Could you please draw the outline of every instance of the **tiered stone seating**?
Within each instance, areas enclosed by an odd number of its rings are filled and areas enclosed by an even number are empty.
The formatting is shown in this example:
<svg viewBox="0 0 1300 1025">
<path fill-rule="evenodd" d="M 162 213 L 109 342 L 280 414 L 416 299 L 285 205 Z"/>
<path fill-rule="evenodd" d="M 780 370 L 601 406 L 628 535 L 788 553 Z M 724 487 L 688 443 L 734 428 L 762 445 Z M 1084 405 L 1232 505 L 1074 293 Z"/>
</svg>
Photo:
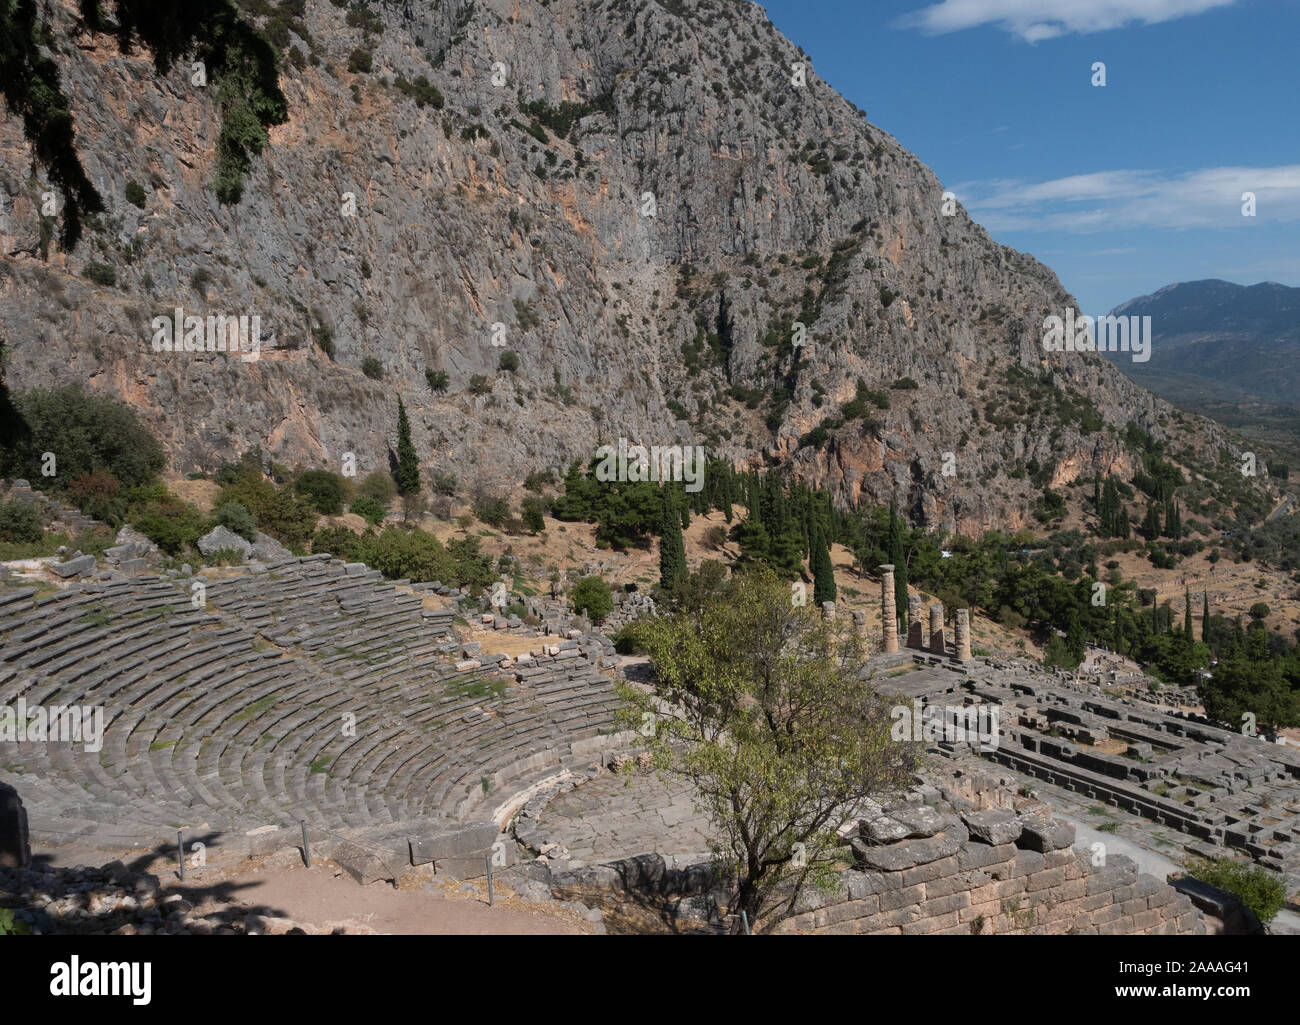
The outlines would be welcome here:
<svg viewBox="0 0 1300 1025">
<path fill-rule="evenodd" d="M 84 743 L 0 743 L 0 772 L 16 777 L 37 832 L 115 828 L 163 839 L 182 826 L 234 831 L 306 820 L 312 828 L 389 837 L 402 829 L 426 830 L 485 817 L 515 793 L 582 761 L 571 745 L 613 733 L 617 698 L 596 660 L 605 650 L 593 643 L 586 658 L 574 641 L 553 657 L 526 660 L 513 672 L 495 664 L 457 670 L 460 647 L 448 609 L 425 609 L 423 596 L 362 566 L 317 556 L 234 571 L 204 581 L 206 602 L 193 607 L 189 579 L 148 577 L 83 586 L 41 599 L 32 588 L 0 588 L 0 704 L 103 706 L 105 728 L 102 750 L 86 751 Z"/>
</svg>

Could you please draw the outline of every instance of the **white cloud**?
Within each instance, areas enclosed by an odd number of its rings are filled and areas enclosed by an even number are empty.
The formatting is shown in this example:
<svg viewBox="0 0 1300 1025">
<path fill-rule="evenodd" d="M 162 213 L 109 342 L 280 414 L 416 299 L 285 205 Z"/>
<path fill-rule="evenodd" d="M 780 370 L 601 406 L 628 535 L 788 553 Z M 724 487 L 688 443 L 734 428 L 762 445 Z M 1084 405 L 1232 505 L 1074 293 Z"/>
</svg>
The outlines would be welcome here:
<svg viewBox="0 0 1300 1025">
<path fill-rule="evenodd" d="M 1155 24 L 1231 5 L 1237 0 L 942 0 L 905 16 L 896 23 L 901 27 L 918 28 L 931 34 L 943 34 L 993 24 L 1029 43 L 1073 33 L 1088 34 L 1119 28 L 1132 23 Z"/>
<path fill-rule="evenodd" d="M 1261 168 L 1237 167 L 1210 168 L 1174 175 L 1148 170 L 1116 170 L 1077 175 L 1036 183 L 1004 179 L 964 183 L 951 189 L 972 216 L 991 231 L 1047 231 L 1084 234 L 1102 231 L 1152 228 L 1172 230 L 1239 227 L 1300 221 L 1300 164 Z M 1256 196 L 1256 217 L 1242 216 L 1242 195 L 1248 191 Z"/>
</svg>

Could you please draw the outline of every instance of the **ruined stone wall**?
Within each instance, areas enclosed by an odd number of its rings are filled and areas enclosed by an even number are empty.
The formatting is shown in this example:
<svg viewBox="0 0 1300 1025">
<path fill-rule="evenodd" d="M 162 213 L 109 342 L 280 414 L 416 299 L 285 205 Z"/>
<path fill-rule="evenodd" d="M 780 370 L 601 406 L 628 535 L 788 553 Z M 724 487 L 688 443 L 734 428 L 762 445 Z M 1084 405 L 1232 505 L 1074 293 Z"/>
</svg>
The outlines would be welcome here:
<svg viewBox="0 0 1300 1025">
<path fill-rule="evenodd" d="M 786 920 L 779 932 L 878 935 L 963 934 L 1205 934 L 1205 924 L 1190 899 L 1150 875 L 1139 875 L 1132 859 L 1111 855 L 1104 867 L 1092 866 L 1089 855 L 1067 848 L 1042 852 L 1019 848 L 1013 843 L 993 845 L 969 843 L 949 857 L 901 871 L 847 871 L 841 877 L 845 890 L 828 898 L 815 896 L 808 902 L 823 904 Z"/>
<path fill-rule="evenodd" d="M 1002 806 L 952 815 L 923 804 L 896 805 L 858 822 L 849 843 L 857 866 L 841 872 L 833 889 L 801 893 L 796 914 L 782 922 L 775 932 L 878 935 L 1099 934 L 1205 935 L 1206 923 L 1192 899 L 1161 880 L 1138 872 L 1135 861 L 1125 856 L 1094 857 L 1091 851 L 1073 849 L 1074 826 L 1043 814 L 1040 801 L 1025 815 Z M 725 905 L 730 889 L 707 862 L 686 864 L 679 858 L 648 855 L 552 873 L 543 862 L 529 865 L 530 877 L 549 885 L 554 896 L 600 907 L 610 931 L 735 931 L 735 917 Z"/>
</svg>

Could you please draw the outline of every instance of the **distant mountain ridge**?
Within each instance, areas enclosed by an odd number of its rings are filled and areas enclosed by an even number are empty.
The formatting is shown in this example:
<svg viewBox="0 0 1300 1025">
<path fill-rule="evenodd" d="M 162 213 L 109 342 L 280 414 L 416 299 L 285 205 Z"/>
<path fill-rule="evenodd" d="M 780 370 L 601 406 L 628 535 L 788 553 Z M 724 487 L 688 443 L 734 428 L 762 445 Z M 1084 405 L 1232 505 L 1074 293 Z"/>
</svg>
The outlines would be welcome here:
<svg viewBox="0 0 1300 1025">
<path fill-rule="evenodd" d="M 1140 365 L 1127 360 L 1115 361 L 1132 378 L 1163 397 L 1178 404 L 1217 402 L 1266 402 L 1289 405 L 1300 403 L 1300 289 L 1272 282 L 1244 286 L 1217 279 L 1172 284 L 1119 305 L 1111 313 L 1117 316 L 1152 316 L 1153 351 L 1150 361 Z"/>
<path fill-rule="evenodd" d="M 1126 358 L 1113 359 L 1119 369 L 1136 382 L 1183 409 L 1210 417 L 1238 430 L 1290 465 L 1300 464 L 1300 289 L 1269 281 L 1248 286 L 1215 279 L 1172 284 L 1114 307 L 1114 316 L 1151 316 L 1152 348 L 1150 361 L 1137 364 Z"/>
</svg>

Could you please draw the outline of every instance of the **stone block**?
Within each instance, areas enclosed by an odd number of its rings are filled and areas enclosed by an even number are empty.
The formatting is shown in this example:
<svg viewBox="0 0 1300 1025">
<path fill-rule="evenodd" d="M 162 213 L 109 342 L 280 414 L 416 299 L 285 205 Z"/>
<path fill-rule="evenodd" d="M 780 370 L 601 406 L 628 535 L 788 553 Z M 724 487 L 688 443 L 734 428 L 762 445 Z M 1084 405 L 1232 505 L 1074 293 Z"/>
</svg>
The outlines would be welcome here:
<svg viewBox="0 0 1300 1025">
<path fill-rule="evenodd" d="M 854 839 L 850 844 L 861 865 L 878 870 L 896 872 L 956 855 L 961 850 L 963 841 L 957 838 L 946 836 L 908 841 L 885 847 L 869 847 L 859 839 Z"/>
<path fill-rule="evenodd" d="M 963 870 L 974 869 L 982 869 L 1008 862 L 1015 856 L 1016 848 L 1010 844 L 991 846 L 981 843 L 972 843 L 965 846 L 957 855 L 959 865 Z M 972 833 L 972 840 L 976 839 Z"/>
<path fill-rule="evenodd" d="M 50 570 L 60 577 L 66 579 L 93 571 L 96 565 L 96 558 L 92 555 L 82 555 L 61 563 L 53 563 L 49 565 Z"/>
<path fill-rule="evenodd" d="M 935 933 L 945 929 L 952 928 L 958 924 L 958 914 L 955 910 L 946 914 L 934 917 L 929 917 L 901 925 L 903 935 L 926 935 Z"/>
<path fill-rule="evenodd" d="M 1046 868 L 1056 868 L 1077 863 L 1080 856 L 1071 848 L 1064 848 L 1044 853 L 1044 863 Z"/>
<path fill-rule="evenodd" d="M 1040 853 L 1072 847 L 1075 837 L 1075 829 L 1072 823 L 1035 815 L 1025 817 L 1022 821 L 1023 829 L 1018 843 L 1022 848 Z"/>
<path fill-rule="evenodd" d="M 1028 893 L 1058 887 L 1067 882 L 1064 867 L 1054 869 L 1046 869 L 1036 873 L 1029 877 L 1026 886 Z"/>
<path fill-rule="evenodd" d="M 960 870 L 956 855 L 903 871 L 903 880 L 904 886 L 910 886 L 919 883 L 928 883 L 939 878 L 952 875 Z"/>
<path fill-rule="evenodd" d="M 989 845 L 1013 844 L 1022 834 L 1022 824 L 1019 818 L 1009 809 L 989 809 L 963 814 L 962 819 L 969 831 L 972 840 Z"/>
<path fill-rule="evenodd" d="M 218 525 L 198 540 L 197 547 L 205 555 L 212 555 L 219 551 L 226 550 L 232 550 L 240 553 L 241 558 L 247 558 L 252 546 L 249 541 L 222 525 Z"/>
<path fill-rule="evenodd" d="M 879 895 L 880 907 L 881 911 L 885 912 L 904 907 L 918 907 L 924 899 L 925 894 L 924 887 L 920 884 L 897 890 L 888 891 Z M 901 924 L 901 922 L 892 922 L 891 924 Z"/>
<path fill-rule="evenodd" d="M 479 855 L 489 850 L 499 835 L 496 823 L 491 821 L 482 821 L 409 838 L 411 864 L 418 865 L 449 858 Z"/>
<path fill-rule="evenodd" d="M 927 899 L 945 896 L 955 892 L 968 892 L 987 884 L 990 880 L 984 873 L 977 871 L 972 872 L 960 872 L 935 879 L 925 883 Z"/>
<path fill-rule="evenodd" d="M 874 931 L 884 928 L 901 927 L 920 920 L 921 916 L 921 908 L 917 905 L 913 904 L 906 906 L 883 911 L 868 922 Z"/>
<path fill-rule="evenodd" d="M 971 903 L 969 892 L 958 892 L 947 896 L 933 899 L 927 899 L 922 905 L 924 913 L 929 917 L 944 915 L 969 907 Z"/>
</svg>

